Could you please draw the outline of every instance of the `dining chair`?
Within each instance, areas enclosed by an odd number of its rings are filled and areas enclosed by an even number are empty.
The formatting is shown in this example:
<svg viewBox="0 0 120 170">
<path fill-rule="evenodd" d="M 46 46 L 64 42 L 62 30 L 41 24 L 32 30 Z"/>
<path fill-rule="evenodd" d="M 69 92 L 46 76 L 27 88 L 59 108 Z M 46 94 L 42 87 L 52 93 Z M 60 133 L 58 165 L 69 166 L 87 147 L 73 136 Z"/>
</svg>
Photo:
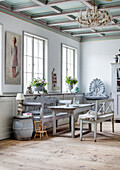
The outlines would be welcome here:
<svg viewBox="0 0 120 170">
<path fill-rule="evenodd" d="M 82 140 L 83 128 L 83 123 L 94 124 L 94 140 L 96 143 L 97 133 L 97 124 L 100 123 L 100 130 L 102 133 L 102 122 L 107 121 L 105 120 L 110 120 L 111 118 L 112 122 L 112 131 L 114 134 L 114 99 L 106 99 L 104 100 L 97 100 L 95 106 L 95 111 L 89 111 L 85 114 L 79 115 L 80 127 L 80 140 Z"/>
</svg>

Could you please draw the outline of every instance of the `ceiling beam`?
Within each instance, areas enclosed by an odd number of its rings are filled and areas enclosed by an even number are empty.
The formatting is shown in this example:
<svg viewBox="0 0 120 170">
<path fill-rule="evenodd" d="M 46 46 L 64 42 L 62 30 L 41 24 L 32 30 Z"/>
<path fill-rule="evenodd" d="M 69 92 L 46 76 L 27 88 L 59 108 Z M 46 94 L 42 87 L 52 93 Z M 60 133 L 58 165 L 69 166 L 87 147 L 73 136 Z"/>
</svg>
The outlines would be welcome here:
<svg viewBox="0 0 120 170">
<path fill-rule="evenodd" d="M 51 11 L 53 11 L 59 14 L 60 13 L 63 11 L 59 8 L 57 8 L 50 6 L 47 7 L 53 10 Z"/>
<path fill-rule="evenodd" d="M 120 15 L 113 15 L 112 18 L 115 19 L 120 18 Z"/>
<path fill-rule="evenodd" d="M 44 1 L 40 0 L 30 0 L 33 2 L 38 5 L 43 6 L 47 5 L 46 4 Z"/>
<path fill-rule="evenodd" d="M 93 32 L 97 32 L 95 29 L 91 28 L 89 29 Z"/>
<path fill-rule="evenodd" d="M 31 5 L 33 6 L 27 6 L 18 8 L 14 7 L 13 8 L 14 13 L 15 12 L 19 12 L 22 11 L 35 9 L 41 7 L 38 5 L 33 5 L 35 6 Z"/>
<path fill-rule="evenodd" d="M 59 22 L 61 21 L 57 22 L 54 22 L 50 23 L 52 22 L 48 23 L 48 26 L 53 26 L 65 24 L 69 23 L 73 23 L 77 21 L 76 20 L 72 20 L 70 21 L 63 21 Z"/>
<path fill-rule="evenodd" d="M 114 32 L 119 33 L 120 33 L 120 30 L 112 30 L 108 31 L 100 31 L 88 33 L 81 33 L 77 34 L 79 33 L 75 34 L 73 34 L 71 35 L 76 37 L 77 35 L 77 37 L 80 36 L 86 36 L 100 34 L 98 35 L 103 34 L 104 35 L 106 33 L 116 33 Z"/>
<path fill-rule="evenodd" d="M 92 28 L 79 27 L 70 27 L 68 28 L 61 28 L 62 31 L 71 31 L 80 30 L 78 31 L 86 29 L 90 29 Z M 100 28 L 105 28 L 118 27 L 119 29 L 120 23 L 114 23 L 116 24 L 112 24 L 108 26 L 103 26 Z M 73 22 L 74 22 L 74 21 L 73 20 Z"/>
<path fill-rule="evenodd" d="M 37 16 L 31 17 L 36 20 L 41 19 L 45 19 L 49 17 L 54 17 L 67 15 L 71 15 L 76 13 L 77 15 L 79 11 L 80 13 L 80 10 L 77 10 L 75 11 L 63 12 L 59 14 L 55 14 L 45 15 Z"/>
<path fill-rule="evenodd" d="M 104 34 L 99 33 L 99 35 L 103 37 L 104 36 L 106 35 Z"/>
<path fill-rule="evenodd" d="M 102 10 L 103 9 L 111 10 L 112 9 L 120 9 L 120 5 L 109 6 L 103 5 L 105 6 L 101 6 L 98 8 Z"/>
<path fill-rule="evenodd" d="M 74 18 L 72 16 L 66 15 L 65 16 L 72 21 L 74 21 Z"/>
<path fill-rule="evenodd" d="M 66 4 L 72 2 L 77 2 L 81 0 L 58 0 L 55 2 L 56 1 L 51 1 L 47 3 L 47 5 L 54 6 L 55 5 L 64 4 L 65 3 Z"/>
<path fill-rule="evenodd" d="M 83 31 L 83 30 L 87 32 L 89 30 L 94 33 L 96 33 L 96 31 L 98 35 L 98 32 L 97 32 L 95 27 L 94 29 L 92 28 L 86 28 L 82 27 L 82 28 L 77 27 L 77 28 L 68 29 L 70 28 L 66 29 L 63 30 L 62 28 L 61 31 L 71 31 L 71 32 L 76 30 Z M 104 28 L 113 28 L 114 25 L 115 29 L 117 27 L 119 30 L 120 28 L 120 24 L 113 24 L 113 25 L 109 25 L 109 27 L 107 26 L 101 27 Z M 72 33 L 72 36 L 74 34 L 75 36 L 75 33 Z M 76 34 L 78 34 L 77 32 Z"/>
<path fill-rule="evenodd" d="M 86 0 L 79 0 L 79 2 L 80 2 L 87 7 L 91 9 L 93 9 L 94 6 L 90 1 Z"/>
</svg>

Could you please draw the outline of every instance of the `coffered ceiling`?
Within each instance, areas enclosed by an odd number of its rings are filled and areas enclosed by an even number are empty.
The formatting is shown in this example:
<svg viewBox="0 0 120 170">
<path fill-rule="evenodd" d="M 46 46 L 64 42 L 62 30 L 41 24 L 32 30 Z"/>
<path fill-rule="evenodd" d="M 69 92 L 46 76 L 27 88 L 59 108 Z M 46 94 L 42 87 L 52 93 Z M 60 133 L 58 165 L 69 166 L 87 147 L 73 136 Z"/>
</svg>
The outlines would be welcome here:
<svg viewBox="0 0 120 170">
<path fill-rule="evenodd" d="M 23 16 L 39 23 L 45 25 L 49 28 L 65 33 L 78 39 L 81 37 L 94 37 L 113 36 L 120 35 L 120 0 L 111 0 L 113 1 L 107 0 L 95 0 L 95 4 L 99 9 L 103 9 L 110 10 L 112 17 L 112 23 L 110 26 L 106 26 L 93 29 L 89 28 L 83 28 L 77 23 L 76 18 L 81 10 L 84 11 L 88 8 L 92 9 L 94 5 L 92 4 L 94 4 L 93 0 L 0 0 L 0 8 L 4 8 L 18 15 L 22 15 Z"/>
</svg>

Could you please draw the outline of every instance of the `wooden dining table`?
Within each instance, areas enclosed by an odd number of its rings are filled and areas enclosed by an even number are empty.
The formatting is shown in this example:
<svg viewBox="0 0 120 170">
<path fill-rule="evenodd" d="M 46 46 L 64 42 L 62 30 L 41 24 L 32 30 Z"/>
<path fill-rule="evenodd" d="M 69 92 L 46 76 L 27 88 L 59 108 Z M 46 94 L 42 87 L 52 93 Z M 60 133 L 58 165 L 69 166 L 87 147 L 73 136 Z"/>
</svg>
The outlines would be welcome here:
<svg viewBox="0 0 120 170">
<path fill-rule="evenodd" d="M 53 134 L 54 136 L 57 135 L 56 130 L 56 115 L 59 113 L 68 113 L 71 117 L 71 137 L 74 138 L 75 136 L 75 115 L 77 114 L 81 114 L 79 113 L 87 111 L 91 109 L 93 109 L 91 108 L 95 105 L 93 104 L 70 104 L 69 106 L 67 105 L 56 106 L 52 106 L 48 107 L 52 110 L 53 118 Z"/>
</svg>

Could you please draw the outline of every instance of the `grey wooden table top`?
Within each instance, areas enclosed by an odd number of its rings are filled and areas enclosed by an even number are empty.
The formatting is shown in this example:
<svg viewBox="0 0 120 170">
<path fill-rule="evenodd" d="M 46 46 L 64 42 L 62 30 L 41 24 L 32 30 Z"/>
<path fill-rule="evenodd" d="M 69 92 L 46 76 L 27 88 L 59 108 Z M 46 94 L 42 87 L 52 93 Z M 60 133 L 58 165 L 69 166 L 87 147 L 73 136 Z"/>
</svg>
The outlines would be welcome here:
<svg viewBox="0 0 120 170">
<path fill-rule="evenodd" d="M 57 106 L 50 106 L 49 108 L 53 110 L 62 110 L 60 109 L 69 110 L 75 110 L 77 108 L 81 108 L 85 107 L 94 106 L 94 104 L 70 104 L 69 106 L 65 105 Z"/>
</svg>

